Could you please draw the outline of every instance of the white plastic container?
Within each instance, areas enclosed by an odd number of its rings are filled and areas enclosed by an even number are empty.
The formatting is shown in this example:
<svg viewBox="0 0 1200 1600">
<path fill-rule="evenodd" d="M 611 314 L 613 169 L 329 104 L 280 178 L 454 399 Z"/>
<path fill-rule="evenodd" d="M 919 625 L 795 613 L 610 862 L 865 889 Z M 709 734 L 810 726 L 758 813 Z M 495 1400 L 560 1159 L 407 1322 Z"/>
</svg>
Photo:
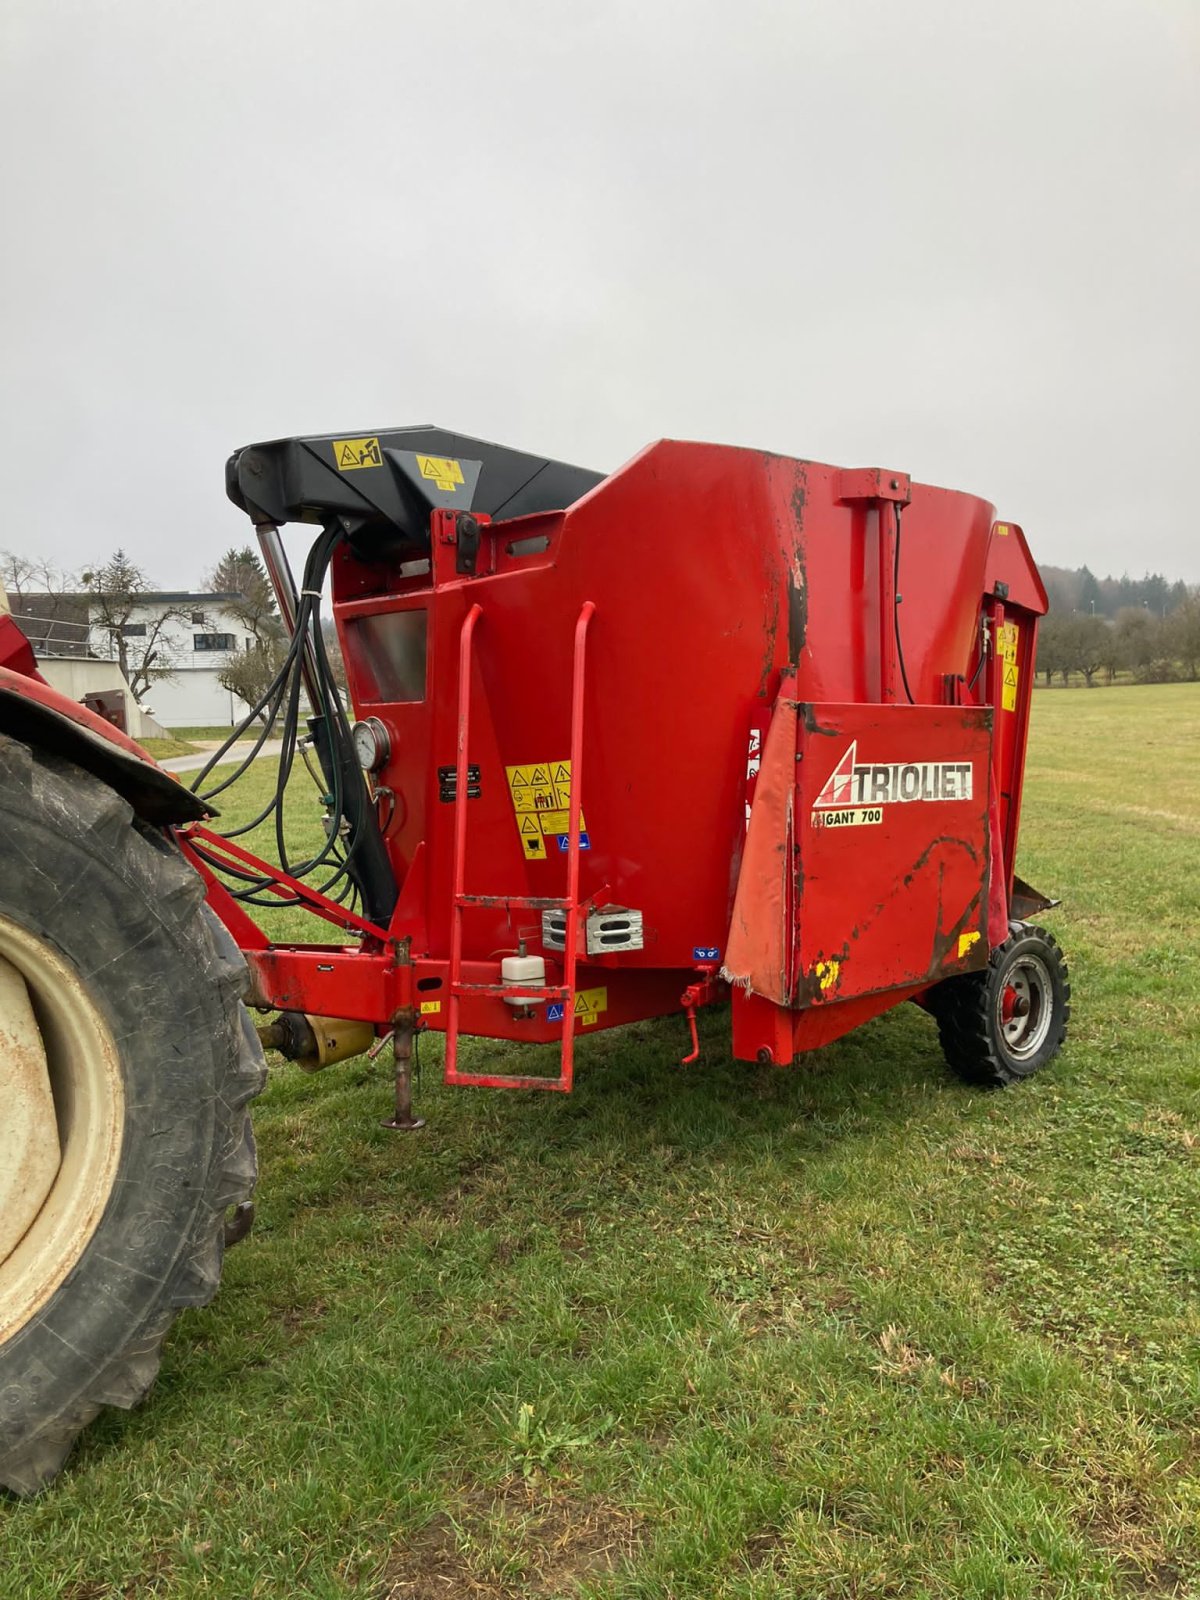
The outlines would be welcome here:
<svg viewBox="0 0 1200 1600">
<path fill-rule="evenodd" d="M 544 957 L 522 954 L 504 957 L 501 962 L 501 979 L 503 983 L 528 987 L 546 987 L 546 969 Z M 504 996 L 506 1003 L 515 1009 L 528 1010 L 535 1002 L 530 998 Z"/>
</svg>

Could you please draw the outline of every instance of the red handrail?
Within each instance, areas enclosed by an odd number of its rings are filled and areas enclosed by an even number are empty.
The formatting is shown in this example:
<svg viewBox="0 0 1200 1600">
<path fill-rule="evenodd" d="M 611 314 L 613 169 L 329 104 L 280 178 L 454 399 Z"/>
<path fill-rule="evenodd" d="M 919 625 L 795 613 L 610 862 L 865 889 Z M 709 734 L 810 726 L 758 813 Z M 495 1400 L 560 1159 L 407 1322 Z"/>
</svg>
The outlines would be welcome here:
<svg viewBox="0 0 1200 1600">
<path fill-rule="evenodd" d="M 453 900 L 444 1079 L 449 1084 L 489 1087 L 538 1088 L 568 1092 L 573 1084 L 575 1028 L 574 1009 L 581 915 L 579 893 L 584 703 L 587 633 L 596 606 L 589 600 L 582 607 L 575 626 L 572 675 L 570 747 L 571 779 L 568 807 L 567 893 L 563 901 L 549 902 L 526 896 L 504 896 L 510 907 L 560 904 L 566 915 L 562 985 L 540 991 L 548 1000 L 562 996 L 563 1022 L 559 1077 L 555 1078 L 460 1072 L 457 1065 L 462 958 L 462 921 L 464 909 L 482 898 L 465 894 L 466 810 L 473 633 L 482 609 L 475 604 L 464 621 L 460 638 L 453 866 Z M 526 997 L 526 987 L 501 985 L 473 986 L 472 992 L 486 992 L 494 996 Z"/>
</svg>

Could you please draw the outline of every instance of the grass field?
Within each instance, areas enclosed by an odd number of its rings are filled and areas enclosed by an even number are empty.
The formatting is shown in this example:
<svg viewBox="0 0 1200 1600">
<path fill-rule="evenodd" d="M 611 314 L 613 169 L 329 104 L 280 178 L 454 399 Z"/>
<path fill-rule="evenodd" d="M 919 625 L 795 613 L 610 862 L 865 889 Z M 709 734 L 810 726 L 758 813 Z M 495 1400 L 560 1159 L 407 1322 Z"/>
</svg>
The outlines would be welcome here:
<svg viewBox="0 0 1200 1600">
<path fill-rule="evenodd" d="M 437 1044 L 426 1046 L 420 1136 L 387 1133 L 388 1073 L 359 1059 L 312 1077 L 277 1063 L 256 1115 L 263 1172 L 255 1233 L 230 1256 L 217 1302 L 176 1325 L 156 1392 L 142 1410 L 93 1425 L 56 1488 L 38 1502 L 0 1508 L 0 1594 L 6 1597 L 439 1597 L 599 1596 L 646 1599 L 1186 1596 L 1200 1594 L 1200 957 L 1200 687 L 1039 694 L 1029 768 L 1022 873 L 1066 902 L 1047 918 L 1071 960 L 1075 1013 L 1065 1056 L 1034 1082 L 997 1095 L 969 1090 L 947 1077 L 928 1017 L 905 1007 L 785 1073 L 730 1063 L 724 1014 L 705 1016 L 703 1062 L 680 1070 L 685 1025 L 678 1018 L 586 1041 L 572 1098 L 441 1089 Z"/>
</svg>

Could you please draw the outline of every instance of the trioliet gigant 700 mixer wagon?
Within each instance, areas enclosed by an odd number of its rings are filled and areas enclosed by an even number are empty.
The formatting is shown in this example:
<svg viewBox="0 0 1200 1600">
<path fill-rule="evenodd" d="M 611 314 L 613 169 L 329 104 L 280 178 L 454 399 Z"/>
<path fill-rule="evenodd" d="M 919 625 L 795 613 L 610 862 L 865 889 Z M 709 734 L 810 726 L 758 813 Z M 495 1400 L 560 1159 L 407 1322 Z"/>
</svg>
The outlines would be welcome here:
<svg viewBox="0 0 1200 1600">
<path fill-rule="evenodd" d="M 262 1084 L 262 1054 L 241 1002 L 278 1013 L 264 1036 L 309 1067 L 391 1042 L 397 1130 L 415 1127 L 409 1065 L 419 1031 L 444 1034 L 446 1083 L 569 1091 L 580 1040 L 621 1023 L 679 1013 L 682 1039 L 699 1006 L 728 1002 L 735 1057 L 780 1066 L 907 999 L 933 1014 L 950 1066 L 975 1083 L 1003 1084 L 1032 1073 L 1059 1050 L 1069 1013 L 1067 975 L 1054 939 L 1026 920 L 1049 903 L 1014 875 L 1037 622 L 1047 601 L 1020 529 L 981 500 L 877 469 L 849 470 L 747 450 L 661 441 L 607 477 L 427 426 L 382 433 L 290 439 L 243 448 L 228 463 L 228 493 L 254 521 L 289 640 L 284 664 L 247 724 L 283 738 L 275 817 L 302 739 L 319 760 L 326 844 L 304 860 L 261 860 L 221 826 L 212 779 L 184 788 L 111 727 L 46 687 L 12 619 L 0 624 L 0 1084 L 6 1105 L 0 1175 L 0 1483 L 30 1493 L 57 1471 L 77 1432 L 103 1404 L 132 1405 L 150 1385 L 174 1313 L 213 1295 L 225 1243 L 245 1232 L 256 1165 L 245 1107 Z M 463 1035 L 556 1046 L 557 1066 L 511 1076 L 460 1052 Z M 275 944 L 254 921 L 256 906 L 306 907 L 325 942 Z M 318 615 L 328 583 L 356 722 L 336 692 Z M 320 527 L 298 587 L 283 555 L 279 526 L 300 520 Z"/>
</svg>

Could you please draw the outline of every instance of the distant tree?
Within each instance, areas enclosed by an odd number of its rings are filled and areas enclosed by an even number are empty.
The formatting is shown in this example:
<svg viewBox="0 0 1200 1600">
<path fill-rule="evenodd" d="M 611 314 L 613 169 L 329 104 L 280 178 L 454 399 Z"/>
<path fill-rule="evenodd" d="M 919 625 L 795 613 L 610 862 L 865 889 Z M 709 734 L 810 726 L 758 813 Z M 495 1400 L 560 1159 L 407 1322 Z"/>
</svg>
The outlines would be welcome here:
<svg viewBox="0 0 1200 1600">
<path fill-rule="evenodd" d="M 1080 614 L 1091 616 L 1097 613 L 1104 614 L 1104 597 L 1098 581 L 1086 565 L 1079 572 L 1080 583 L 1075 608 Z"/>
<path fill-rule="evenodd" d="M 1121 609 L 1116 620 L 1116 632 L 1120 643 L 1124 664 L 1143 682 L 1149 677 L 1153 662 L 1162 654 L 1161 639 L 1162 623 L 1144 606 L 1132 606 Z"/>
<path fill-rule="evenodd" d="M 173 676 L 176 664 L 167 626 L 172 621 L 191 623 L 192 608 L 150 601 L 153 586 L 143 569 L 131 560 L 122 549 L 117 549 L 107 561 L 81 575 L 81 583 L 88 597 L 93 634 L 99 633 L 110 660 L 116 660 L 136 700 L 143 696 L 152 682 Z"/>
<path fill-rule="evenodd" d="M 279 636 L 280 626 L 273 589 L 258 556 L 249 545 L 239 549 L 229 548 L 207 577 L 214 592 L 233 594 L 237 598 L 227 607 L 259 643 Z"/>
<path fill-rule="evenodd" d="M 1108 653 L 1109 637 L 1109 624 L 1103 617 L 1077 614 L 1066 621 L 1065 634 L 1065 655 L 1069 668 L 1083 673 L 1087 688 L 1093 687 L 1095 675 L 1101 668 Z"/>
<path fill-rule="evenodd" d="M 45 559 L 27 557 L 6 550 L 0 552 L 0 585 L 9 595 L 21 597 L 31 593 L 60 595 L 71 592 L 75 584 L 74 576 Z"/>
<path fill-rule="evenodd" d="M 1106 681 L 1111 686 L 1123 664 L 1124 650 L 1114 622 L 1106 617 L 1103 621 L 1104 637 L 1099 642 L 1100 665 L 1106 675 Z"/>
<path fill-rule="evenodd" d="M 1194 682 L 1200 674 L 1200 590 L 1191 594 L 1169 614 L 1162 628 L 1167 653 L 1180 663 L 1190 679 Z"/>
<path fill-rule="evenodd" d="M 1037 641 L 1036 670 L 1045 674 L 1046 687 L 1051 688 L 1054 674 L 1063 670 L 1064 658 L 1063 618 L 1052 611 L 1040 624 Z"/>
<path fill-rule="evenodd" d="M 248 709 L 254 708 L 263 697 L 281 667 L 287 644 L 281 634 L 256 643 L 250 648 L 230 657 L 218 672 L 218 680 L 222 687 L 244 702 Z"/>
</svg>

